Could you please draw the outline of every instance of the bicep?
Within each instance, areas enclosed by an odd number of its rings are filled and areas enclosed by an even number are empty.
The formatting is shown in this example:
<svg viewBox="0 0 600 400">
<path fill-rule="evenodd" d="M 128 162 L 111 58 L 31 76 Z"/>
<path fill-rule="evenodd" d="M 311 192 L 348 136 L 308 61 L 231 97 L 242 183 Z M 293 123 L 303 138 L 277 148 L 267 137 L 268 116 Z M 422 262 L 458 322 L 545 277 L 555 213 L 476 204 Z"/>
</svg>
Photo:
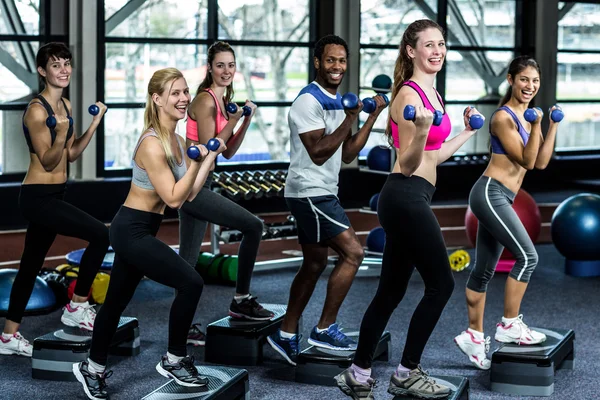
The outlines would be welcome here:
<svg viewBox="0 0 600 400">
<path fill-rule="evenodd" d="M 136 156 L 136 160 L 140 167 L 144 168 L 152 185 L 157 193 L 166 204 L 167 198 L 172 194 L 175 183 L 175 179 L 167 161 L 165 153 L 158 139 L 154 138 L 146 138 L 139 147 Z"/>
<path fill-rule="evenodd" d="M 416 131 L 416 127 L 413 121 L 407 120 L 404 117 L 404 110 L 407 105 L 417 106 L 422 105 L 422 101 L 413 89 L 405 85 L 400 91 L 398 95 L 394 100 L 390 114 L 394 121 L 398 127 L 398 132 L 400 148 L 398 150 L 400 154 L 404 153 L 409 146 L 415 136 Z"/>
<path fill-rule="evenodd" d="M 52 145 L 51 133 L 46 125 L 46 121 L 47 115 L 44 109 L 40 107 L 31 108 L 31 105 L 24 118 L 24 123 L 28 130 L 30 139 L 34 150 L 37 156 L 41 159 L 46 151 L 48 151 Z"/>
<path fill-rule="evenodd" d="M 309 154 L 313 153 L 319 141 L 324 135 L 324 129 L 317 130 L 311 131 L 299 134 L 300 139 L 302 143 L 307 150 Z"/>
<path fill-rule="evenodd" d="M 209 99 L 199 99 L 194 106 L 193 111 L 197 125 L 198 140 L 200 144 L 205 144 L 211 139 L 215 137 L 216 125 L 215 118 L 216 120 L 216 109 L 212 97 Z M 207 94 L 205 96 L 211 96 Z"/>
</svg>

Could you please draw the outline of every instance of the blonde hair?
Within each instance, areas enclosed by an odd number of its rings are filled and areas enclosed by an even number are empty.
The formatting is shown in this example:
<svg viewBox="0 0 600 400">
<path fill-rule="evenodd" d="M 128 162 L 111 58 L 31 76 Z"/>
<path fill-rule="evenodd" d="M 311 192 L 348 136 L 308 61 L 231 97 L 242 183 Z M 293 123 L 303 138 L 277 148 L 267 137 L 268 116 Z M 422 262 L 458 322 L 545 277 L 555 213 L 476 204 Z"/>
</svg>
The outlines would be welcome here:
<svg viewBox="0 0 600 400">
<path fill-rule="evenodd" d="M 183 74 L 176 68 L 167 68 L 156 71 L 153 75 L 148 84 L 148 89 L 147 98 L 144 116 L 144 132 L 152 129 L 157 135 L 165 152 L 168 163 L 170 167 L 174 167 L 176 161 L 171 148 L 171 139 L 170 141 L 171 132 L 163 128 L 160 122 L 158 108 L 152 98 L 155 93 L 161 96 L 167 89 L 169 92 L 175 80 L 183 78 Z"/>
</svg>

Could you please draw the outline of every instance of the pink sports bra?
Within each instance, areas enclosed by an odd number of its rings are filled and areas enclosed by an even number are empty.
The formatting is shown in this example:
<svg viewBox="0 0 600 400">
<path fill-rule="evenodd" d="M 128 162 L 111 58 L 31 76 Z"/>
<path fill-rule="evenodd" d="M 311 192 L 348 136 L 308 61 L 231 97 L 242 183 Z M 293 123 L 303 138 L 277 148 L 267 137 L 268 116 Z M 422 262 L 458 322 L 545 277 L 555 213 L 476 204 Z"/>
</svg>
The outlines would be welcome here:
<svg viewBox="0 0 600 400">
<path fill-rule="evenodd" d="M 429 131 L 424 149 L 426 151 L 437 150 L 441 148 L 442 144 L 451 132 L 451 123 L 449 118 L 445 111 L 444 103 L 436 90 L 436 94 L 444 110 L 442 121 L 439 126 L 432 125 Z M 414 81 L 405 81 L 402 86 L 409 86 L 415 90 L 419 95 L 425 107 L 434 113 L 435 109 L 432 105 L 423 91 Z M 390 117 L 390 124 L 392 137 L 396 148 L 400 148 L 397 123 Z"/>
<path fill-rule="evenodd" d="M 209 88 L 204 90 L 209 93 L 213 98 L 215 103 L 216 109 L 215 131 L 214 138 L 220 133 L 228 122 L 228 120 L 222 113 L 220 107 L 219 102 L 216 96 L 213 91 Z M 190 140 L 195 142 L 199 142 L 197 127 L 197 121 L 191 118 L 188 113 L 188 117 L 186 123 L 186 137 Z"/>
</svg>

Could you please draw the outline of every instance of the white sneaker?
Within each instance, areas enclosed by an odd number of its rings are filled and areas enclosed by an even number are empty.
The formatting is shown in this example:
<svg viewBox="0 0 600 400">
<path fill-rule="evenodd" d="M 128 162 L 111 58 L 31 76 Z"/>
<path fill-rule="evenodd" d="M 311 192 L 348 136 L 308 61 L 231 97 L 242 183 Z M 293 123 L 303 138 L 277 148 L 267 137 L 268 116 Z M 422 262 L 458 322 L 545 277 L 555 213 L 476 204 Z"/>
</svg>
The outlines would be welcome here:
<svg viewBox="0 0 600 400">
<path fill-rule="evenodd" d="M 477 339 L 468 329 L 454 338 L 454 341 L 459 348 L 477 368 L 484 370 L 490 369 L 491 365 L 491 360 L 487 358 L 487 353 L 489 352 L 490 344 L 490 337 L 483 339 Z"/>
<path fill-rule="evenodd" d="M 63 309 L 63 314 L 61 318 L 61 322 L 66 325 L 72 327 L 78 327 L 89 331 L 93 331 L 94 323 L 96 315 L 95 309 L 87 301 L 80 306 L 76 307 L 72 307 L 71 303 L 68 303 Z"/>
<path fill-rule="evenodd" d="M 20 355 L 28 357 L 32 357 L 33 347 L 18 331 L 11 338 L 5 339 L 0 333 L 0 354 L 7 355 Z"/>
<path fill-rule="evenodd" d="M 523 316 L 521 313 L 515 321 L 507 325 L 498 322 L 495 337 L 496 341 L 504 343 L 515 343 L 521 345 L 533 345 L 541 343 L 546 340 L 546 335 L 542 333 L 532 330 L 523 322 Z"/>
</svg>

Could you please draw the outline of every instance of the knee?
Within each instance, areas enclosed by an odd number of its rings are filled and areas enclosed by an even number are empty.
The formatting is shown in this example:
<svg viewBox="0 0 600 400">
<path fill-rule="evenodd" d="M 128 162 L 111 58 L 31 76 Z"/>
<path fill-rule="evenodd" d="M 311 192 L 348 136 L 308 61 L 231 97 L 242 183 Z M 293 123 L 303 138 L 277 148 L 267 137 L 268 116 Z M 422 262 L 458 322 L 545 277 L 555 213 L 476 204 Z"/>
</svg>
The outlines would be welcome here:
<svg viewBox="0 0 600 400">
<path fill-rule="evenodd" d="M 510 276 L 518 281 L 524 282 L 528 282 L 533 272 L 537 266 L 539 258 L 537 253 L 534 248 L 532 251 L 526 252 L 524 256 L 518 257 L 514 267 L 511 271 Z"/>
<path fill-rule="evenodd" d="M 264 225 L 262 221 L 257 217 L 253 216 L 253 218 L 246 224 L 244 228 L 243 233 L 246 238 L 251 236 L 260 239 L 262 235 L 264 229 Z"/>
<path fill-rule="evenodd" d="M 360 266 L 365 256 L 364 250 L 360 244 L 360 243 L 356 242 L 356 244 L 349 248 L 344 256 L 346 263 L 352 266 L 357 271 Z"/>
<path fill-rule="evenodd" d="M 441 301 L 447 302 L 450 298 L 454 290 L 455 284 L 453 277 L 452 276 L 448 279 L 441 279 L 432 286 L 426 288 L 426 296 L 436 297 Z"/>
</svg>

